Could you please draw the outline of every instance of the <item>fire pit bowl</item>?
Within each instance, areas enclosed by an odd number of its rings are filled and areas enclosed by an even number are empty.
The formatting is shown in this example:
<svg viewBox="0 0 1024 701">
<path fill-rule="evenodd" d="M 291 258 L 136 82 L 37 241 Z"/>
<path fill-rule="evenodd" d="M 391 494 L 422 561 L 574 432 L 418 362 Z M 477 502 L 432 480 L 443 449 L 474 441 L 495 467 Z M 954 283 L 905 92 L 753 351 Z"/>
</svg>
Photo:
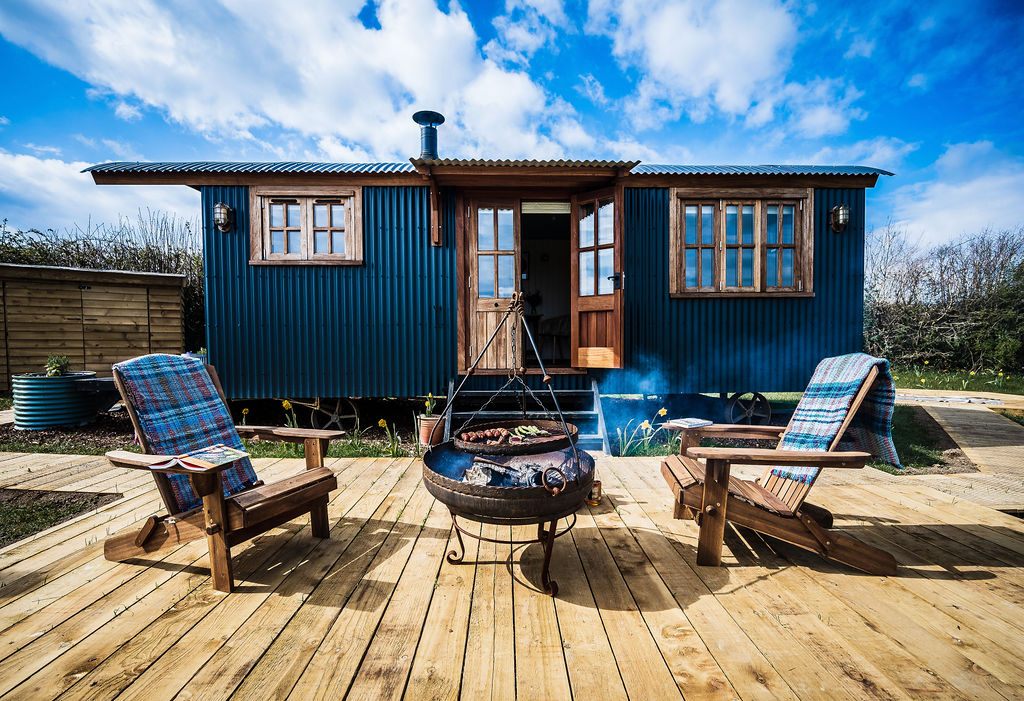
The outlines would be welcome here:
<svg viewBox="0 0 1024 701">
<path fill-rule="evenodd" d="M 480 455 L 518 455 L 550 452 L 565 448 L 576 442 L 578 430 L 574 424 L 566 423 L 568 435 L 560 422 L 549 420 L 507 420 L 495 422 L 473 424 L 453 435 L 453 444 L 460 450 Z M 461 434 L 501 428 L 512 430 L 520 426 L 534 426 L 547 432 L 551 435 L 524 439 L 520 442 L 513 443 L 507 442 L 490 445 L 484 442 L 474 442 L 460 439 Z"/>
<path fill-rule="evenodd" d="M 575 522 L 575 513 L 583 504 L 590 492 L 594 479 L 595 460 L 587 452 L 571 447 L 532 455 L 479 456 L 459 449 L 452 440 L 430 448 L 423 456 L 423 481 L 428 491 L 449 509 L 461 551 L 451 550 L 446 557 L 453 564 L 461 563 L 465 552 L 462 534 L 485 540 L 492 540 L 464 530 L 456 519 L 461 516 L 472 521 L 501 525 L 538 525 L 538 537 L 533 540 L 512 542 L 523 543 L 541 542 L 546 546 L 541 578 L 545 592 L 553 596 L 557 593 L 557 584 L 550 580 L 548 571 L 554 539 L 570 530 Z M 486 485 L 462 481 L 468 470 L 482 464 L 492 476 Z M 509 474 L 532 474 L 531 484 L 524 486 Z M 560 532 L 556 530 L 557 519 L 572 517 L 570 523 Z"/>
</svg>

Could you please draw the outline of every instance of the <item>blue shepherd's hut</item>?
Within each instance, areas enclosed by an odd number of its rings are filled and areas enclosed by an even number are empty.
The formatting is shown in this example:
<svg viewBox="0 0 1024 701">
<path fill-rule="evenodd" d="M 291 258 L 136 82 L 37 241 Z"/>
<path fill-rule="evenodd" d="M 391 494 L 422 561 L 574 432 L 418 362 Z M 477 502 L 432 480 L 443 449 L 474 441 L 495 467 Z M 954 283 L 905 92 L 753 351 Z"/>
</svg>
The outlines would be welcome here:
<svg viewBox="0 0 1024 701">
<path fill-rule="evenodd" d="M 473 364 L 516 291 L 525 299 L 525 316 L 557 387 L 578 392 L 679 394 L 800 390 L 820 358 L 861 349 L 866 193 L 886 171 L 860 166 L 727 166 L 653 165 L 624 161 L 439 159 L 435 127 L 427 123 L 421 156 L 402 163 L 115 162 L 87 168 L 97 184 L 182 184 L 202 192 L 207 349 L 231 398 L 415 396 L 438 391 Z M 502 331 L 480 360 L 477 374 L 503 376 L 511 365 L 532 367 L 521 334 Z"/>
</svg>

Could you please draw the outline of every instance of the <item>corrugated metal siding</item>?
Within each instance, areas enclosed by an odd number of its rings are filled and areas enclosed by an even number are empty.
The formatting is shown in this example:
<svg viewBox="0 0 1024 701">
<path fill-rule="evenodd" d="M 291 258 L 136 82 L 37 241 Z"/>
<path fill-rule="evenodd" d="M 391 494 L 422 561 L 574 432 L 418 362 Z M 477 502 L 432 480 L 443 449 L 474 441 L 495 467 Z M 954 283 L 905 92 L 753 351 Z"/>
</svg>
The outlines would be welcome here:
<svg viewBox="0 0 1024 701">
<path fill-rule="evenodd" d="M 249 266 L 248 261 L 248 190 L 244 187 L 205 187 L 202 191 L 204 218 L 208 348 L 229 396 L 236 398 L 339 396 L 409 396 L 442 391 L 455 370 L 454 203 L 450 197 L 445 199 L 446 247 L 429 246 L 429 190 L 423 187 L 363 187 L 364 264 L 360 266 Z M 235 208 L 237 226 L 225 235 L 212 226 L 212 207 L 220 200 Z"/>
<path fill-rule="evenodd" d="M 231 397 L 408 396 L 442 391 L 455 373 L 456 326 L 454 197 L 444 194 L 445 247 L 429 246 L 427 188 L 371 187 L 363 188 L 364 266 L 249 266 L 248 261 L 248 193 L 245 187 L 205 187 L 203 193 L 205 232 L 208 348 Z M 627 188 L 625 202 L 626 287 L 625 370 L 595 371 L 603 392 L 651 392 L 786 391 L 802 389 L 820 358 L 861 349 L 863 316 L 864 191 L 860 189 L 819 189 L 815 195 L 815 298 L 715 299 L 675 300 L 668 298 L 668 189 Z M 235 208 L 237 227 L 225 235 L 212 227 L 212 207 L 220 200 Z M 827 226 L 828 209 L 843 201 L 851 206 L 851 224 L 844 234 L 834 234 Z M 555 376 L 557 387 L 589 387 L 588 376 Z M 474 380 L 473 387 L 498 387 L 504 377 Z"/>
<path fill-rule="evenodd" d="M 817 362 L 823 357 L 861 350 L 863 317 L 864 189 L 822 189 L 815 192 L 815 231 L 814 298 L 789 299 L 670 299 L 668 293 L 668 189 L 627 188 L 625 198 L 626 292 L 625 358 L 628 369 L 599 372 L 602 392 L 646 392 L 793 391 L 803 388 Z M 851 223 L 844 234 L 834 234 L 827 225 L 828 209 L 842 201 L 851 205 Z"/>
</svg>

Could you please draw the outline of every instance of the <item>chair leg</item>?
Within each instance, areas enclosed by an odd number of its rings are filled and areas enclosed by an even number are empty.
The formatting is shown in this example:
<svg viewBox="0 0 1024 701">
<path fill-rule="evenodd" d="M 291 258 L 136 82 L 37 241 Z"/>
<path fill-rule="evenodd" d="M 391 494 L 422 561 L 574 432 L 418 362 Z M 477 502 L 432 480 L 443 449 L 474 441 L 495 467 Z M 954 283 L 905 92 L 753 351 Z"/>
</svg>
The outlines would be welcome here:
<svg viewBox="0 0 1024 701">
<path fill-rule="evenodd" d="M 314 502 L 310 512 L 312 535 L 317 538 L 324 539 L 329 538 L 330 529 L 327 508 L 329 499 L 325 496 Z"/>
<path fill-rule="evenodd" d="M 806 502 L 804 502 L 799 509 L 801 512 L 815 520 L 822 528 L 829 529 L 833 527 L 834 523 L 834 519 L 832 513 L 828 510 L 822 507 Z"/>
<path fill-rule="evenodd" d="M 726 507 L 728 499 L 729 465 L 728 461 L 711 459 L 707 461 L 706 478 L 703 493 L 703 511 L 701 515 L 696 562 L 700 565 L 717 566 L 721 565 L 721 556 L 726 520 Z"/>
<path fill-rule="evenodd" d="M 233 576 L 230 549 L 227 542 L 226 531 L 227 522 L 225 505 L 221 485 L 220 474 L 191 476 L 193 487 L 198 495 L 202 495 L 205 526 L 209 550 L 210 565 L 214 588 L 219 591 L 230 593 L 233 588 Z"/>
</svg>

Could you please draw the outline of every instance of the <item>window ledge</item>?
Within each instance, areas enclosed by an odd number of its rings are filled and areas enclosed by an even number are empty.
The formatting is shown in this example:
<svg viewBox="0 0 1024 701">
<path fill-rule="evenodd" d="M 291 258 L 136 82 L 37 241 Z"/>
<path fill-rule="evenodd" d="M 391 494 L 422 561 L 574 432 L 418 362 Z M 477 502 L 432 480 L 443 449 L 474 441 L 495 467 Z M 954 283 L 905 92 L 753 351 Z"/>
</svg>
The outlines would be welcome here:
<svg viewBox="0 0 1024 701">
<path fill-rule="evenodd" d="M 815 297 L 814 291 L 792 292 L 728 292 L 722 291 L 720 292 L 669 293 L 669 297 L 673 299 L 693 299 L 697 298 L 708 299 L 728 299 L 743 298 L 747 299 L 762 298 L 811 298 Z"/>
<path fill-rule="evenodd" d="M 329 259 L 319 260 L 273 260 L 249 259 L 249 265 L 256 266 L 358 266 L 363 265 L 363 261 L 359 260 L 333 260 Z"/>
</svg>

